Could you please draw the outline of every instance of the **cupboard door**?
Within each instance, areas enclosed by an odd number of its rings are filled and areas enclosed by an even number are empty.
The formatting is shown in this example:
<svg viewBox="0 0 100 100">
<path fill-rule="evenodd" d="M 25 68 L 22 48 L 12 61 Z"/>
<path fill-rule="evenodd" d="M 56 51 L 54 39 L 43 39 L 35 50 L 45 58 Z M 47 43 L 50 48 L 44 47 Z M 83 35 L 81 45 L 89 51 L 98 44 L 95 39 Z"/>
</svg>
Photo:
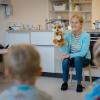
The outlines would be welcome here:
<svg viewBox="0 0 100 100">
<path fill-rule="evenodd" d="M 5 38 L 6 45 L 7 44 L 11 45 L 15 44 L 26 43 L 30 43 L 29 38 L 29 34 L 27 33 L 20 33 L 22 34 L 18 33 L 6 33 Z"/>
<path fill-rule="evenodd" d="M 43 72 L 49 72 L 54 73 L 54 46 L 36 46 L 36 47 L 40 54 L 41 58 L 41 66 L 43 70 Z"/>
<path fill-rule="evenodd" d="M 52 41 L 54 36 L 54 32 L 32 32 L 31 35 L 31 42 L 32 44 L 41 45 L 54 45 Z"/>
</svg>

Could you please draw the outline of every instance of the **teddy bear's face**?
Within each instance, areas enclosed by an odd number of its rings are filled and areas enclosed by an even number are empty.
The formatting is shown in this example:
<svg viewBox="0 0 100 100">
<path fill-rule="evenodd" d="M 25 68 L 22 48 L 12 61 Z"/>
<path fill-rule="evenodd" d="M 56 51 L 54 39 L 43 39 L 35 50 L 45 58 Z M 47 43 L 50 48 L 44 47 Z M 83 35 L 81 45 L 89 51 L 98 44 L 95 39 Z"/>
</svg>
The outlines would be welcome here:
<svg viewBox="0 0 100 100">
<path fill-rule="evenodd" d="M 63 31 L 63 29 L 62 25 L 58 24 L 57 24 L 55 25 L 54 26 L 53 30 L 54 32 L 58 32 L 61 31 L 59 32 Z"/>
</svg>

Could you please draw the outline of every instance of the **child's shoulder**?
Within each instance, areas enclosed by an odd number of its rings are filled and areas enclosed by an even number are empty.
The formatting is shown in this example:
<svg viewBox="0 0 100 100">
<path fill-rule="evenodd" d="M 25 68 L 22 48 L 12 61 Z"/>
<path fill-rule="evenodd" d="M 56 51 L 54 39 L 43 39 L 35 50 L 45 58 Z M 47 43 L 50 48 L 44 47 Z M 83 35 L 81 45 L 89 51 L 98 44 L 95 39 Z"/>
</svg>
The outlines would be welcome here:
<svg viewBox="0 0 100 100">
<path fill-rule="evenodd" d="M 100 79 L 98 79 L 94 81 L 92 86 L 91 84 L 87 89 L 87 90 L 91 91 L 92 89 L 100 86 Z"/>
<path fill-rule="evenodd" d="M 100 84 L 100 78 L 95 81 L 93 82 L 99 84 Z"/>
<path fill-rule="evenodd" d="M 51 100 L 51 97 L 46 93 L 38 89 L 34 86 L 21 85 L 17 86 L 13 86 L 7 89 L 0 94 L 0 100 L 12 100 L 11 98 L 13 98 L 13 100 L 17 100 L 18 100 L 18 98 L 21 100 L 23 100 L 19 98 L 22 97 L 20 98 L 24 98 L 24 100 L 33 100 L 33 98 L 36 100 Z M 17 97 L 17 99 L 15 98 Z"/>
<path fill-rule="evenodd" d="M 1 92 L 0 96 L 0 100 L 11 100 L 7 97 L 10 97 L 11 91 L 10 89 L 8 89 L 4 90 L 3 92 Z"/>
<path fill-rule="evenodd" d="M 86 93 L 85 98 L 85 100 L 95 100 L 93 99 L 88 99 L 91 98 L 95 98 L 100 96 L 100 79 L 99 79 L 95 81 L 94 81 L 92 86 L 89 86 Z"/>
</svg>

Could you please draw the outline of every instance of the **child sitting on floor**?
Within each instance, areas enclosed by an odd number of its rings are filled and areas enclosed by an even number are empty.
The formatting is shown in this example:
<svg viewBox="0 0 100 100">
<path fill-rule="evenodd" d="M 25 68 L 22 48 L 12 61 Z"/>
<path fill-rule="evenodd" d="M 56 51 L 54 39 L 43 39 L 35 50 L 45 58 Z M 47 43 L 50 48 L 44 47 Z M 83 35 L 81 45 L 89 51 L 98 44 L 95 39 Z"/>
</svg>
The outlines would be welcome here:
<svg viewBox="0 0 100 100">
<path fill-rule="evenodd" d="M 43 92 L 44 91 L 41 91 L 37 88 L 35 87 L 35 83 L 38 76 L 41 75 L 40 58 L 40 56 L 36 49 L 32 46 L 27 44 L 19 44 L 21 45 L 16 45 L 9 48 L 7 53 L 4 57 L 5 65 L 7 65 L 7 69 L 11 78 L 13 79 L 14 83 L 14 85 L 1 93 L 0 96 L 0 100 L 51 100 L 51 98 L 48 94 Z"/>
<path fill-rule="evenodd" d="M 96 80 L 93 84 L 94 88 L 90 91 L 87 92 L 85 96 L 85 100 L 100 100 L 100 79 Z M 100 67 L 100 39 L 99 39 L 94 46 L 93 50 L 94 58 L 94 62 L 99 69 Z"/>
</svg>

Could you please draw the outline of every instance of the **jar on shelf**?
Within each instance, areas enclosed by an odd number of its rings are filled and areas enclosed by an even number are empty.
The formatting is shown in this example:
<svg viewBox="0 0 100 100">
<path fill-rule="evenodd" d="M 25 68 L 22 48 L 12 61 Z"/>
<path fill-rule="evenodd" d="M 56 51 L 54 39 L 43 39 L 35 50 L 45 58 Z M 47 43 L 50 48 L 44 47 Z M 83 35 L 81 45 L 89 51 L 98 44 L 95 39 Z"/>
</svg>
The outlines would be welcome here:
<svg viewBox="0 0 100 100">
<path fill-rule="evenodd" d="M 75 11 L 80 11 L 80 6 L 81 5 L 77 4 L 75 6 Z"/>
</svg>

